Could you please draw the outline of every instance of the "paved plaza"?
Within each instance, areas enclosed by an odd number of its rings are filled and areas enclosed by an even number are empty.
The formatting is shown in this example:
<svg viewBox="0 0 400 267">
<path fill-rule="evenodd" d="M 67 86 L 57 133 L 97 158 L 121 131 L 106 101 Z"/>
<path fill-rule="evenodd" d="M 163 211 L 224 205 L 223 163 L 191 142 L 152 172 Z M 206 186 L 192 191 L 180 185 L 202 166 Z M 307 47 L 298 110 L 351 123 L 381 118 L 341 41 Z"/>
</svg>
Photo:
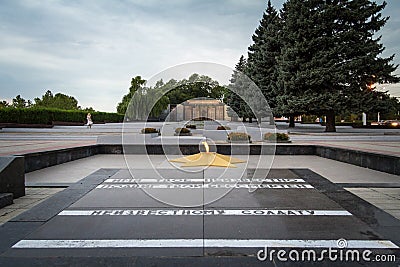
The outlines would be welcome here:
<svg viewBox="0 0 400 267">
<path fill-rule="evenodd" d="M 177 169 L 162 155 L 97 155 L 26 173 L 27 196 L 14 200 L 14 204 L 0 210 L 0 266 L 56 265 L 118 266 L 179 265 L 202 266 L 211 265 L 254 266 L 303 266 L 304 262 L 292 263 L 278 261 L 275 254 L 273 260 L 259 261 L 256 254 L 265 246 L 271 249 L 315 249 L 318 253 L 327 248 L 341 248 L 373 251 L 373 255 L 396 255 L 397 262 L 375 263 L 360 263 L 360 266 L 398 266 L 400 231 L 400 187 L 399 176 L 320 157 L 300 155 L 275 155 L 270 172 L 258 164 L 259 156 L 248 156 L 248 165 L 225 171 L 217 168 L 193 169 L 189 172 Z M 62 127 L 53 129 L 9 129 L 0 133 L 0 139 L 3 155 L 14 155 L 108 142 L 119 142 L 121 126 L 105 124 L 91 129 Z M 327 135 L 302 129 L 291 134 L 292 144 L 321 144 L 394 156 L 398 156 L 400 135 L 395 131 L 350 132 L 346 127 L 340 133 Z M 325 256 L 323 262 L 327 266 L 344 266 L 343 262 L 332 262 Z M 261 182 L 252 186 L 249 182 L 250 177 Z M 267 162 L 267 156 L 261 156 L 261 162 Z M 358 266 L 355 261 L 349 266 Z M 125 162 L 129 162 L 130 173 Z M 136 125 L 139 130 L 143 125 Z"/>
<path fill-rule="evenodd" d="M 145 127 L 161 128 L 165 123 L 151 122 L 149 123 L 132 123 L 127 125 L 119 124 L 99 124 L 90 129 L 85 126 L 56 126 L 50 129 L 3 128 L 0 132 L 0 156 L 15 155 L 21 155 L 29 153 L 73 147 L 85 146 L 89 145 L 115 143 L 121 144 L 122 140 L 122 132 L 138 136 L 136 143 L 144 143 L 140 136 L 140 130 Z M 318 125 L 297 125 L 296 128 L 288 129 L 286 123 L 277 123 L 277 130 L 288 131 L 292 140 L 293 144 L 318 144 L 335 147 L 346 148 L 369 152 L 398 156 L 400 155 L 400 129 L 356 129 L 346 126 L 337 126 L 337 133 L 323 133 L 325 127 Z M 253 122 L 250 126 L 256 126 Z"/>
</svg>

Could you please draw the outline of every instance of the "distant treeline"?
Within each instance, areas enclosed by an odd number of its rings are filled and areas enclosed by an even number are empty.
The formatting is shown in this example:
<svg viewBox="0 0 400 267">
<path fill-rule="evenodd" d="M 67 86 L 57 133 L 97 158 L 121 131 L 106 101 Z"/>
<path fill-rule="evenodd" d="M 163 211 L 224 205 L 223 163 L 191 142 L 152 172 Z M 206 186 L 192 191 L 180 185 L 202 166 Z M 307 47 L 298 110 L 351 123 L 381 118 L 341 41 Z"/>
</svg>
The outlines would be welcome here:
<svg viewBox="0 0 400 267">
<path fill-rule="evenodd" d="M 6 107 L 0 109 L 0 123 L 34 124 L 43 124 L 50 125 L 54 122 L 84 123 L 86 122 L 87 111 L 79 110 L 67 110 L 44 108 L 18 108 Z M 92 119 L 94 123 L 103 123 L 122 122 L 124 118 L 124 115 L 115 113 L 97 112 L 92 112 Z"/>
</svg>

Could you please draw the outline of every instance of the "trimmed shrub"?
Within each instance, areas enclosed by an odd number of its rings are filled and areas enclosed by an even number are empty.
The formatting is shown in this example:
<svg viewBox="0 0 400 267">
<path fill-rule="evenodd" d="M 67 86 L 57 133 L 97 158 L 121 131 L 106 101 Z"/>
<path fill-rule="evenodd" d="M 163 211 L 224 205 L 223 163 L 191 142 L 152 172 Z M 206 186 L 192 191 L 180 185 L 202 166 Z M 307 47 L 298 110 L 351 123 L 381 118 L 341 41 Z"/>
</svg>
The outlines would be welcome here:
<svg viewBox="0 0 400 267">
<path fill-rule="evenodd" d="M 65 122 L 86 123 L 86 119 L 87 111 L 77 110 L 62 110 L 58 109 L 38 108 L 0 108 L 0 123 L 34 124 L 44 124 L 51 125 L 53 121 L 60 122 Z M 122 122 L 124 118 L 123 114 L 100 112 L 92 112 L 92 120 L 96 123 L 101 123 Z"/>
<path fill-rule="evenodd" d="M 251 140 L 251 136 L 246 133 L 238 132 L 231 132 L 233 133 L 229 133 L 227 139 L 228 137 L 228 141 L 246 141 L 250 142 Z"/>
<path fill-rule="evenodd" d="M 180 135 L 181 134 L 189 134 L 191 131 L 189 129 L 185 128 L 176 128 L 175 131 L 175 133 Z"/>
<path fill-rule="evenodd" d="M 196 129 L 197 128 L 196 125 L 192 124 L 188 124 L 184 127 L 190 129 Z"/>
<path fill-rule="evenodd" d="M 285 142 L 290 140 L 288 134 L 284 133 L 268 133 L 264 134 L 264 140 L 275 142 Z"/>
<path fill-rule="evenodd" d="M 143 128 L 142 130 L 141 128 L 141 133 L 143 134 L 158 133 L 157 129 L 153 128 Z"/>
<path fill-rule="evenodd" d="M 232 129 L 228 126 L 219 126 L 218 125 L 217 130 L 230 130 Z"/>
</svg>

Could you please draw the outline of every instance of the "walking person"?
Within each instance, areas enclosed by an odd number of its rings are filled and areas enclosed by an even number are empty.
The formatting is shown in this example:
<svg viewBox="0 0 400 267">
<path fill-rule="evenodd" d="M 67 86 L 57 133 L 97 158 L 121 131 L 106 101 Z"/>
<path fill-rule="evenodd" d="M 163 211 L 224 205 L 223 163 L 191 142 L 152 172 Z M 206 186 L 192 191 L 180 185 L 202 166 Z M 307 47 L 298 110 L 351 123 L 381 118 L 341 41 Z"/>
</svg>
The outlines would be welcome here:
<svg viewBox="0 0 400 267">
<path fill-rule="evenodd" d="M 87 124 L 86 124 L 88 128 L 91 128 L 93 124 L 92 117 L 91 119 L 91 115 L 92 114 L 88 113 L 86 119 L 87 117 Z"/>
</svg>

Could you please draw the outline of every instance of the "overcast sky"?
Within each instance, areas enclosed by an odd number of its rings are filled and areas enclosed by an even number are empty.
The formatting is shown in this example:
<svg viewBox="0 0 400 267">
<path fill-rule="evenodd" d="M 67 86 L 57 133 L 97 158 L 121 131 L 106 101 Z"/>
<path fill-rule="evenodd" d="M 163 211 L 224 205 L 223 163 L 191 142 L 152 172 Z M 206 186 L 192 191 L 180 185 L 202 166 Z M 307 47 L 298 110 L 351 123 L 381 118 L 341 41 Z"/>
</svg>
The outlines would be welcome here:
<svg viewBox="0 0 400 267">
<path fill-rule="evenodd" d="M 247 55 L 247 48 L 251 43 L 251 37 L 266 7 L 267 0 L 84 0 L 43 1 L 29 0 L 0 0 L 0 98 L 9 100 L 19 94 L 26 99 L 42 96 L 47 89 L 55 93 L 60 92 L 74 96 L 82 107 L 91 107 L 103 111 L 115 111 L 117 104 L 127 92 L 132 76 L 141 75 L 145 80 L 168 68 L 179 64 L 198 61 L 219 63 L 233 68 L 242 54 Z M 399 54 L 395 59 L 396 64 L 400 64 L 400 0 L 389 0 L 384 14 L 392 17 L 381 32 L 383 36 L 382 41 L 387 48 L 385 56 L 395 53 Z M 283 0 L 272 0 L 274 6 L 280 10 Z M 390 87 L 394 95 L 400 96 L 400 88 Z M 400 69 L 395 73 L 400 74 Z"/>
</svg>

